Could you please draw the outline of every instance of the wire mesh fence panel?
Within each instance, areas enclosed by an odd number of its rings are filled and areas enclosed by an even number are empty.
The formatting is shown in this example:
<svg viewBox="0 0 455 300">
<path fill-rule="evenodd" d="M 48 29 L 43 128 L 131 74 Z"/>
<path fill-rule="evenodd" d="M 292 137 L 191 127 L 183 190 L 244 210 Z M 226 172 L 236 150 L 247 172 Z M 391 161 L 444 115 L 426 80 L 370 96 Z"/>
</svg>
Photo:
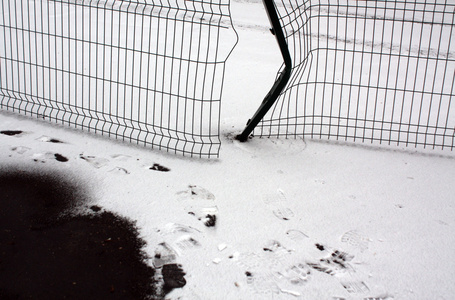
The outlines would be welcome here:
<svg viewBox="0 0 455 300">
<path fill-rule="evenodd" d="M 334 138 L 350 141 L 364 141 L 393 144 L 399 144 L 453 149 L 455 144 L 455 22 L 455 2 L 446 0 L 362 1 L 305 0 L 277 0 L 275 2 L 286 37 L 293 63 L 291 79 L 274 106 L 255 130 L 255 134 L 265 136 Z"/>
<path fill-rule="evenodd" d="M 220 146 L 219 131 L 220 104 L 223 84 L 225 62 L 237 41 L 237 36 L 232 27 L 228 0 L 193 1 L 181 0 L 97 0 L 1 0 L 0 12 L 0 107 L 6 109 L 137 143 L 186 155 L 206 157 L 218 156 Z"/>
</svg>

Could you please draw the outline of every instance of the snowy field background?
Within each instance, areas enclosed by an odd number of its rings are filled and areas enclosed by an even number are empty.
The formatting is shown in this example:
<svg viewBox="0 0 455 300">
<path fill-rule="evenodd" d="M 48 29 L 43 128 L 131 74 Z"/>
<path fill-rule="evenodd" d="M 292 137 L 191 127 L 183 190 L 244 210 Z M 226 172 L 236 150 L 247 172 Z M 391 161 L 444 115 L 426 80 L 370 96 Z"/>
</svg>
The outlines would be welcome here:
<svg viewBox="0 0 455 300">
<path fill-rule="evenodd" d="M 233 142 L 232 135 L 240 132 L 274 81 L 281 59 L 274 37 L 270 33 L 266 14 L 260 1 L 232 1 L 232 14 L 234 25 L 239 35 L 239 44 L 227 62 L 221 114 L 222 146 L 219 159 L 209 160 L 185 158 L 112 140 L 3 111 L 0 115 L 0 130 L 23 130 L 22 134 L 14 136 L 0 135 L 0 156 L 2 173 L 12 168 L 65 171 L 69 178 L 87 185 L 92 194 L 93 203 L 136 221 L 142 236 L 147 243 L 146 251 L 152 258 L 160 243 L 165 243 L 186 272 L 187 285 L 170 293 L 169 299 L 367 299 L 451 299 L 455 294 L 454 227 L 455 213 L 454 202 L 455 154 L 449 151 L 355 144 L 321 140 L 252 139 L 246 143 Z M 216 227 L 206 227 L 199 218 L 209 212 L 217 215 Z M 55 160 L 56 152 L 68 158 L 67 163 Z M 157 171 L 158 165 L 171 170 L 166 172 Z M 64 143 L 52 143 L 50 139 L 58 139 Z"/>
</svg>

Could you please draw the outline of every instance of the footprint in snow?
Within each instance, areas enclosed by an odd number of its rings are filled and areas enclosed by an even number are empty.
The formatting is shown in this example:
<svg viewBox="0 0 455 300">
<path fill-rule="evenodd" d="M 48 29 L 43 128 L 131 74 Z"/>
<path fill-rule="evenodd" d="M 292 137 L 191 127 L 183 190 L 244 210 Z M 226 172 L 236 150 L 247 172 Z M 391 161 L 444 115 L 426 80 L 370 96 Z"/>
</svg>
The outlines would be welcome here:
<svg viewBox="0 0 455 300">
<path fill-rule="evenodd" d="M 247 286 L 258 294 L 280 294 L 280 289 L 275 281 L 274 277 L 269 274 L 258 273 L 247 271 L 245 273 Z"/>
<path fill-rule="evenodd" d="M 287 237 L 295 242 L 302 242 L 308 239 L 309 238 L 308 235 L 299 230 L 291 229 L 287 231 L 286 234 Z"/>
<path fill-rule="evenodd" d="M 350 245 L 358 249 L 362 252 L 363 252 L 368 249 L 369 245 L 370 239 L 366 237 L 362 234 L 354 230 L 352 230 L 347 232 L 341 237 L 341 241 Z"/>
<path fill-rule="evenodd" d="M 264 252 L 273 253 L 273 255 L 279 258 L 289 255 L 292 251 L 287 249 L 281 245 L 281 243 L 275 240 L 269 240 L 263 248 L 263 250 Z"/>
<path fill-rule="evenodd" d="M 175 250 L 178 255 L 183 255 L 184 253 L 189 251 L 193 249 L 201 247 L 201 245 L 198 240 L 197 240 L 191 235 L 183 235 L 181 236 L 171 243 L 172 248 Z"/>
<path fill-rule="evenodd" d="M 34 162 L 44 163 L 48 160 L 56 160 L 60 162 L 66 162 L 70 160 L 66 157 L 58 153 L 54 153 L 49 152 L 42 154 L 43 153 L 34 154 L 32 157 Z"/>
<path fill-rule="evenodd" d="M 366 283 L 361 280 L 353 280 L 352 275 L 356 273 L 355 269 L 350 264 L 354 257 L 354 256 L 343 251 L 329 248 L 321 244 L 315 244 L 317 249 L 325 254 L 325 256 L 315 262 L 307 262 L 308 266 L 317 271 L 325 273 L 332 276 L 338 277 L 342 286 L 351 294 L 363 294 L 369 292 L 370 290 Z"/>
<path fill-rule="evenodd" d="M 112 158 L 118 161 L 127 161 L 132 158 L 130 157 L 132 156 L 121 154 L 115 154 L 110 156 L 112 157 Z"/>
<path fill-rule="evenodd" d="M 376 297 L 368 297 L 362 299 L 364 300 L 393 300 L 394 298 L 393 296 L 386 294 L 385 295 L 381 295 Z"/>
<path fill-rule="evenodd" d="M 183 233 L 186 234 L 190 233 L 201 232 L 200 231 L 190 226 L 174 223 L 169 223 L 165 225 L 163 229 L 158 229 L 157 231 L 161 233 L 161 234 L 165 236 L 179 234 Z"/>
<path fill-rule="evenodd" d="M 186 281 L 184 277 L 186 275 L 182 268 L 182 266 L 176 263 L 176 255 L 174 251 L 164 242 L 159 244 L 155 250 L 154 256 L 152 260 L 153 265 L 155 268 L 155 272 L 154 279 L 156 283 L 155 288 L 157 289 L 156 294 L 160 296 L 166 295 L 169 291 L 175 288 L 180 288 L 186 285 Z"/>
<path fill-rule="evenodd" d="M 394 298 L 394 297 L 387 294 L 384 295 L 383 295 L 372 297 L 365 297 L 361 299 L 363 300 L 393 300 Z M 332 300 L 349 300 L 343 297 L 332 297 Z M 350 288 L 350 284 L 348 282 L 346 285 L 347 288 Z"/>
<path fill-rule="evenodd" d="M 293 211 L 287 207 L 286 206 L 286 198 L 284 192 L 280 189 L 278 189 L 276 193 L 266 195 L 263 200 L 265 204 L 266 204 L 271 208 L 274 215 L 279 219 L 287 221 L 291 219 L 294 215 Z"/>
<path fill-rule="evenodd" d="M 303 263 L 297 263 L 289 268 L 287 271 L 288 276 L 291 283 L 295 285 L 302 285 L 306 283 L 309 280 L 311 273 L 309 266 Z"/>
<path fill-rule="evenodd" d="M 104 158 L 93 156 L 91 156 L 80 154 L 79 157 L 94 167 L 98 169 L 105 166 L 109 163 L 109 160 Z"/>
<path fill-rule="evenodd" d="M 120 175 L 127 175 L 131 173 L 126 169 L 121 167 L 116 167 L 112 169 L 107 172 Z"/>
<path fill-rule="evenodd" d="M 200 247 L 201 245 L 195 237 L 200 233 L 200 231 L 190 226 L 180 224 L 172 223 L 167 223 L 163 229 L 156 230 L 164 237 L 168 247 L 173 250 L 173 252 L 179 255 L 182 255 L 186 252 L 192 249 Z"/>
<path fill-rule="evenodd" d="M 176 262 L 176 254 L 173 250 L 167 243 L 164 242 L 159 244 L 155 250 L 155 253 L 152 262 L 155 268 L 161 268 L 163 265 L 168 264 L 172 264 Z"/>
<path fill-rule="evenodd" d="M 31 148 L 22 146 L 16 146 L 9 148 L 12 149 L 10 150 L 19 154 L 23 154 L 30 150 L 31 150 Z"/>
<path fill-rule="evenodd" d="M 315 247 L 323 253 L 325 253 L 324 257 L 315 262 L 308 262 L 308 265 L 315 270 L 334 276 L 340 274 L 344 273 L 348 271 L 353 271 L 352 266 L 348 263 L 355 257 L 343 251 L 335 249 L 331 249 L 321 244 L 315 244 Z"/>
<path fill-rule="evenodd" d="M 293 255 L 294 251 L 289 250 L 284 247 L 277 241 L 271 240 L 263 247 L 261 252 L 255 253 L 241 254 L 238 260 L 238 264 L 245 272 L 247 285 L 257 294 L 283 294 L 296 296 L 300 296 L 303 291 L 301 287 L 307 283 L 311 276 L 311 268 L 303 262 L 299 262 Z"/>
<path fill-rule="evenodd" d="M 217 206 L 215 204 L 215 197 L 212 193 L 205 189 L 201 187 L 194 185 L 189 185 L 187 190 L 177 193 L 180 199 L 185 206 L 185 210 L 189 214 L 195 216 L 200 221 L 207 227 L 212 227 L 216 226 L 218 210 Z"/>
<path fill-rule="evenodd" d="M 37 141 L 52 143 L 64 143 L 63 141 L 53 138 L 46 136 L 42 136 L 36 140 L 39 140 Z"/>
<path fill-rule="evenodd" d="M 370 290 L 366 284 L 362 281 L 354 281 L 352 282 L 343 282 L 341 283 L 344 288 L 351 294 L 355 294 L 366 293 L 370 291 Z"/>
</svg>

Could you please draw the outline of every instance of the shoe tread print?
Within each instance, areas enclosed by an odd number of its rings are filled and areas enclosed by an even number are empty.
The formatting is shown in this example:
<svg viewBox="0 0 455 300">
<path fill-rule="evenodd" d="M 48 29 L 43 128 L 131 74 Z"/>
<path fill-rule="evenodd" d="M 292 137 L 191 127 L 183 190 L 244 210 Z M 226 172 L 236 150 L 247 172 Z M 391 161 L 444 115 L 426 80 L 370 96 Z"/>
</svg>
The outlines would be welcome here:
<svg viewBox="0 0 455 300">
<path fill-rule="evenodd" d="M 361 252 L 363 252 L 369 248 L 369 245 L 370 239 L 366 237 L 362 234 L 355 230 L 351 230 L 343 234 L 341 238 L 341 241 L 350 245 L 356 248 L 360 249 Z"/>
<path fill-rule="evenodd" d="M 218 209 L 215 203 L 215 197 L 213 193 L 202 187 L 195 185 L 188 185 L 187 190 L 179 192 L 177 194 L 182 202 L 184 202 L 185 208 L 188 214 L 193 215 L 207 227 L 215 227 L 217 221 Z"/>
<path fill-rule="evenodd" d="M 268 194 L 264 196 L 263 201 L 263 202 L 271 208 L 274 215 L 278 218 L 282 220 L 287 221 L 291 219 L 294 215 L 293 211 L 289 208 L 285 206 L 286 202 L 286 197 L 283 191 L 284 190 L 279 189 L 274 193 Z"/>
<path fill-rule="evenodd" d="M 270 240 L 263 246 L 261 251 L 250 253 L 241 254 L 238 260 L 238 264 L 244 271 L 247 285 L 255 294 L 259 294 L 263 296 L 269 295 L 284 296 L 286 295 L 299 296 L 305 291 L 301 288 L 307 283 L 311 276 L 311 268 L 303 262 L 299 262 L 294 255 L 294 251 L 288 249 L 283 246 L 276 240 Z"/>
</svg>

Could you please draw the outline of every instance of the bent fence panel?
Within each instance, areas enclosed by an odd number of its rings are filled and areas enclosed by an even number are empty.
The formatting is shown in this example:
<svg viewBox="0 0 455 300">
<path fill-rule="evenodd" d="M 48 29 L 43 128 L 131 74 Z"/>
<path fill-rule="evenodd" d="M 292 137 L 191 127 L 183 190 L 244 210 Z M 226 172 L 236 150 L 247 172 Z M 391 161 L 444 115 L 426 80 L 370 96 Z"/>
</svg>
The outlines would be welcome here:
<svg viewBox="0 0 455 300">
<path fill-rule="evenodd" d="M 237 36 L 232 27 L 228 0 L 193 1 L 179 0 L 156 1 L 152 0 L 22 0 L 1 0 L 0 12 L 0 108 L 31 115 L 121 139 L 173 152 L 204 157 L 218 156 L 220 146 L 219 131 L 220 102 L 223 84 L 225 62 L 237 41 Z"/>
<path fill-rule="evenodd" d="M 293 65 L 291 79 L 276 103 L 255 130 L 255 134 L 265 136 L 334 138 L 350 141 L 362 141 L 453 149 L 455 144 L 455 4 L 448 0 L 361 1 L 331 0 L 276 0 L 276 6 L 292 57 Z"/>
</svg>

